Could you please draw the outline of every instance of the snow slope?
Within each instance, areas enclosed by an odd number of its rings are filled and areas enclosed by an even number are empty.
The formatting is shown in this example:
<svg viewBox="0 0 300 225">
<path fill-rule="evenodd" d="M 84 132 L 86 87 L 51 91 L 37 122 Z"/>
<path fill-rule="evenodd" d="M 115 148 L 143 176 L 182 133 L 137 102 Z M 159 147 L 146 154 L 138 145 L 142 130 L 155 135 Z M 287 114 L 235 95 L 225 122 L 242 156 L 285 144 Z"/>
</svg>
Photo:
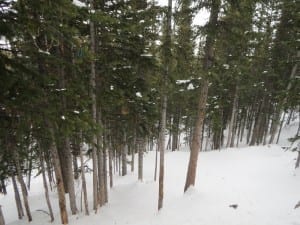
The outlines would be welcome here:
<svg viewBox="0 0 300 225">
<path fill-rule="evenodd" d="M 70 217 L 70 224 L 77 225 L 83 224 L 90 225 L 123 225 L 127 224 L 136 225 L 300 225 L 300 209 L 294 209 L 295 204 L 300 200 L 300 172 L 294 170 L 294 160 L 297 154 L 283 150 L 278 146 L 271 146 L 255 147 L 200 153 L 197 181 L 196 186 L 183 195 L 183 189 L 188 159 L 188 151 L 170 152 L 166 154 L 165 194 L 164 207 L 161 212 L 157 213 L 157 201 L 158 183 L 153 181 L 154 161 L 155 156 L 154 152 L 150 152 L 145 155 L 145 178 L 144 182 L 138 182 L 136 173 L 123 177 L 116 176 L 114 188 L 109 193 L 109 203 L 95 215 L 93 211 L 89 217 L 82 214 Z M 49 217 L 38 209 L 47 210 L 43 194 L 43 190 L 40 177 L 34 179 L 29 198 L 33 214 L 33 225 L 49 224 Z M 0 197 L 0 203 L 3 207 L 6 222 L 11 225 L 28 224 L 27 220 L 18 221 L 11 186 L 9 195 Z M 57 215 L 54 224 L 60 224 L 56 194 L 52 192 L 52 203 Z M 239 205 L 236 209 L 228 206 L 233 204 Z M 78 201 L 80 198 L 80 191 L 78 187 Z M 92 175 L 88 175 L 89 183 Z"/>
<path fill-rule="evenodd" d="M 145 154 L 144 165 L 144 182 L 137 182 L 137 172 L 131 173 L 124 177 L 114 175 L 114 186 L 109 192 L 109 203 L 100 209 L 96 214 L 91 210 L 92 202 L 92 174 L 87 173 L 88 192 L 89 196 L 90 216 L 85 216 L 83 211 L 73 217 L 69 212 L 69 224 L 74 225 L 155 225 L 300 225 L 300 208 L 294 209 L 295 204 L 300 200 L 300 169 L 295 170 L 294 166 L 297 153 L 284 150 L 277 144 L 257 147 L 233 148 L 220 151 L 200 152 L 199 157 L 196 185 L 183 195 L 183 189 L 185 181 L 189 152 L 187 148 L 174 152 L 167 152 L 165 158 L 165 187 L 164 206 L 161 211 L 157 213 L 158 183 L 153 181 L 154 171 L 155 152 L 149 152 Z M 43 211 L 47 211 L 41 176 L 33 178 L 29 198 L 30 205 L 33 216 L 33 222 L 28 223 L 26 219 L 18 220 L 12 185 L 9 183 L 8 190 L 9 194 L 5 196 L 0 195 L 0 203 L 6 220 L 6 224 L 11 225 L 29 224 L 34 225 L 51 224 L 49 216 Z M 297 121 L 289 126 L 284 127 L 280 141 L 281 146 L 288 146 L 287 138 L 293 136 L 298 126 Z M 55 215 L 54 225 L 60 224 L 57 195 L 55 191 L 51 193 L 51 200 Z M 80 211 L 81 183 L 76 181 L 78 207 Z M 237 205 L 236 209 L 229 205 Z"/>
</svg>

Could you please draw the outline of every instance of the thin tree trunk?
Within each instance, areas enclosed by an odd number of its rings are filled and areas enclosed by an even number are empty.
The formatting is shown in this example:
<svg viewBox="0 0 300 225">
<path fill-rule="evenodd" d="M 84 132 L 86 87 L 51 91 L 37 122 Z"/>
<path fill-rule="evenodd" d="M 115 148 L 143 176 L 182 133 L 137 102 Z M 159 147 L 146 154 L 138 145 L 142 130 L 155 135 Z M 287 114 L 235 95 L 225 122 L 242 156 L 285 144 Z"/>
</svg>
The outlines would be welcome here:
<svg viewBox="0 0 300 225">
<path fill-rule="evenodd" d="M 93 208 L 97 213 L 98 203 L 98 184 L 97 163 L 97 139 L 96 134 L 93 134 L 92 141 L 92 152 L 93 174 Z M 97 125 L 97 116 L 96 95 L 96 66 L 95 59 L 94 59 L 92 60 L 91 61 L 91 71 L 90 82 L 92 109 L 92 117 L 95 125 L 96 123 Z M 96 58 L 95 57 L 96 53 L 95 32 L 95 28 L 94 21 L 90 19 L 90 27 L 91 51 L 92 57 Z M 90 0 L 90 10 L 94 12 L 94 1 Z"/>
<path fill-rule="evenodd" d="M 59 204 L 61 219 L 62 224 L 68 224 L 68 216 L 66 206 L 65 192 L 64 187 L 62 175 L 60 162 L 58 152 L 55 141 L 55 137 L 53 128 L 49 121 L 46 121 L 50 132 L 51 137 L 51 141 L 52 141 L 50 149 L 52 157 L 53 164 L 56 178 L 56 182 L 57 190 L 58 194 Z"/>
<path fill-rule="evenodd" d="M 202 129 L 205 117 L 206 104 L 207 100 L 208 91 L 209 83 L 207 78 L 204 78 L 201 89 L 198 104 L 198 111 L 196 123 L 195 128 L 193 133 L 193 137 L 188 167 L 184 189 L 185 193 L 189 187 L 195 185 L 196 173 L 197 166 L 198 156 L 199 151 L 202 145 Z M 211 67 L 212 67 L 213 63 L 213 52 L 214 52 L 213 48 L 215 40 L 215 34 L 217 30 L 217 24 L 219 9 L 221 4 L 220 0 L 213 0 L 211 4 L 211 11 L 209 20 L 208 25 L 208 30 L 214 33 L 208 33 L 206 39 L 206 45 L 204 51 L 204 60 L 203 65 L 204 71 L 208 72 Z"/>
<path fill-rule="evenodd" d="M 298 149 L 298 154 L 297 159 L 295 165 L 295 169 L 297 169 L 299 167 L 300 163 L 300 149 Z"/>
<path fill-rule="evenodd" d="M 5 179 L 1 179 L 0 183 L 1 182 L 0 186 L 1 186 L 0 190 L 1 188 L 1 194 L 2 192 L 5 196 L 7 193 L 5 182 Z"/>
<path fill-rule="evenodd" d="M 143 181 L 143 161 L 144 145 L 144 140 L 142 138 L 138 138 L 137 143 L 138 141 L 138 180 Z"/>
<path fill-rule="evenodd" d="M 26 187 L 26 185 L 23 179 L 22 174 L 19 158 L 18 152 L 12 146 L 13 150 L 13 153 L 16 167 L 17 177 L 18 180 L 20 184 L 22 192 L 23 200 L 26 213 L 26 214 L 28 218 L 29 223 L 30 222 L 32 221 L 32 217 L 28 200 L 28 193 Z"/>
<path fill-rule="evenodd" d="M 165 43 L 165 47 L 164 51 L 165 55 L 164 62 L 165 60 L 165 70 L 163 76 L 163 86 L 162 88 L 163 90 L 161 98 L 161 113 L 159 134 L 158 145 L 159 150 L 160 154 L 159 167 L 159 187 L 158 206 L 158 210 L 159 210 L 163 207 L 164 189 L 164 166 L 165 144 L 165 135 L 166 123 L 167 101 L 167 95 L 166 91 L 167 85 L 167 79 L 169 76 L 171 72 L 171 35 L 172 29 L 171 31 L 172 9 L 172 0 L 168 0 L 167 23 L 166 38 Z"/>
<path fill-rule="evenodd" d="M 136 146 L 136 128 L 134 128 L 133 141 L 131 152 L 131 172 L 134 172 L 134 162 L 135 158 Z"/>
<path fill-rule="evenodd" d="M 88 201 L 87 194 L 86 181 L 85 174 L 84 163 L 82 150 L 81 148 L 79 149 L 81 168 L 82 185 L 83 196 L 84 198 L 85 214 L 88 215 L 89 215 Z"/>
<path fill-rule="evenodd" d="M 172 138 L 172 151 L 174 151 L 178 149 L 179 145 L 178 146 L 179 140 L 179 129 L 180 117 L 180 113 L 178 109 L 177 112 L 174 117 L 173 120 Z"/>
<path fill-rule="evenodd" d="M 107 185 L 108 187 L 107 176 L 107 148 L 105 147 L 103 151 L 103 172 L 104 188 L 104 204 L 108 202 L 108 189 Z"/>
<path fill-rule="evenodd" d="M 269 144 L 272 144 L 274 141 L 277 131 L 280 121 L 280 109 L 279 105 L 278 105 L 275 110 L 275 113 L 273 115 L 272 122 L 270 130 L 270 135 Z"/>
<path fill-rule="evenodd" d="M 110 188 L 114 187 L 113 186 L 113 167 L 112 163 L 113 159 L 113 152 L 111 143 L 110 142 L 110 147 L 108 151 L 108 155 L 109 159 L 108 158 L 109 162 L 109 177 L 110 179 L 109 178 Z"/>
<path fill-rule="evenodd" d="M 167 96 L 165 95 L 164 94 L 162 102 L 161 119 L 160 130 L 159 137 L 159 141 L 158 146 L 160 154 L 159 173 L 159 193 L 158 206 L 158 210 L 159 210 L 163 207 L 164 187 L 164 165 L 165 139 L 166 118 L 167 102 Z M 169 6 L 170 8 L 170 4 L 169 2 Z M 170 3 L 171 0 L 169 0 Z"/>
<path fill-rule="evenodd" d="M 66 174 L 67 172 L 67 185 L 69 196 L 70 206 L 72 214 L 73 215 L 75 215 L 77 212 L 76 199 L 74 183 L 74 175 L 72 165 L 72 155 L 70 147 L 70 142 L 68 137 L 66 137 L 65 140 L 65 153 L 66 157 L 64 162 L 66 162 L 65 165 L 67 169 Z"/>
<path fill-rule="evenodd" d="M 121 152 L 122 162 L 122 176 L 125 176 L 127 173 L 127 157 L 126 157 L 128 149 L 126 134 L 126 133 L 125 131 L 124 136 Z"/>
<path fill-rule="evenodd" d="M 0 225 L 5 225 L 5 221 L 4 216 L 2 211 L 2 207 L 0 204 Z"/>
<path fill-rule="evenodd" d="M 277 138 L 276 143 L 277 144 L 278 144 L 282 129 L 285 118 L 286 112 L 284 112 L 280 125 Z"/>
<path fill-rule="evenodd" d="M 234 137 L 232 139 L 232 136 L 234 136 L 234 126 L 236 117 L 237 106 L 238 98 L 238 88 L 236 84 L 234 98 L 232 109 L 231 118 L 229 125 L 227 141 L 226 147 L 233 147 L 233 141 Z"/>
<path fill-rule="evenodd" d="M 16 180 L 14 175 L 10 176 L 12 177 L 12 181 L 14 190 L 15 196 L 16 205 L 18 213 L 18 218 L 21 219 L 24 215 L 24 213 L 21 200 L 17 184 Z"/>
<path fill-rule="evenodd" d="M 286 124 L 289 125 L 294 112 L 294 109 L 291 109 L 289 114 L 287 120 Z"/>
<path fill-rule="evenodd" d="M 52 208 L 49 196 L 49 192 L 48 188 L 46 175 L 45 171 L 44 160 L 43 152 L 41 152 L 40 155 L 41 171 L 42 172 L 43 184 L 45 192 L 45 196 L 47 205 L 49 210 L 50 220 L 52 222 L 54 221 L 54 217 Z"/>
<path fill-rule="evenodd" d="M 157 177 L 157 171 L 158 157 L 158 144 L 156 147 L 155 158 L 155 162 L 154 177 L 154 181 L 156 181 Z"/>
<path fill-rule="evenodd" d="M 72 153 L 73 158 L 72 156 L 73 161 L 72 159 L 73 162 L 74 174 L 74 178 L 76 181 L 79 177 L 79 171 L 77 159 L 78 153 L 75 154 L 77 155 L 73 154 Z"/>
<path fill-rule="evenodd" d="M 45 157 L 46 167 L 48 178 L 50 188 L 51 192 L 53 188 L 52 187 L 52 183 L 56 183 L 54 181 L 52 170 L 52 163 L 50 162 L 51 160 L 50 154 L 47 152 L 46 154 L 45 152 Z"/>
<path fill-rule="evenodd" d="M 28 190 L 30 190 L 31 180 L 32 166 L 32 159 L 33 161 L 32 156 L 32 151 L 31 149 L 29 156 L 29 163 L 28 167 L 27 180 L 27 186 Z"/>
</svg>

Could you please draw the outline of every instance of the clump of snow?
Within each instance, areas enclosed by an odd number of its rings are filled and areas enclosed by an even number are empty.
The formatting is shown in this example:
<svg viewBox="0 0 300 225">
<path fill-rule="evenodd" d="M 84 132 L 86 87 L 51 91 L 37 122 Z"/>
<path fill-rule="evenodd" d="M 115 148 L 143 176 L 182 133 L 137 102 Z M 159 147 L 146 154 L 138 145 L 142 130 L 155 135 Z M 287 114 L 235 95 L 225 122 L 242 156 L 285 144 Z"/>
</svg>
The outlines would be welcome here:
<svg viewBox="0 0 300 225">
<path fill-rule="evenodd" d="M 195 88 L 193 84 L 191 83 L 190 82 L 187 88 L 187 90 L 194 90 Z"/>
<path fill-rule="evenodd" d="M 142 96 L 143 95 L 139 92 L 136 92 L 136 96 L 141 98 Z"/>
<path fill-rule="evenodd" d="M 81 1 L 77 0 L 73 0 L 72 3 L 77 6 L 80 7 L 87 7 L 85 3 Z"/>
<path fill-rule="evenodd" d="M 188 83 L 192 80 L 176 80 L 176 84 L 183 84 Z"/>
</svg>

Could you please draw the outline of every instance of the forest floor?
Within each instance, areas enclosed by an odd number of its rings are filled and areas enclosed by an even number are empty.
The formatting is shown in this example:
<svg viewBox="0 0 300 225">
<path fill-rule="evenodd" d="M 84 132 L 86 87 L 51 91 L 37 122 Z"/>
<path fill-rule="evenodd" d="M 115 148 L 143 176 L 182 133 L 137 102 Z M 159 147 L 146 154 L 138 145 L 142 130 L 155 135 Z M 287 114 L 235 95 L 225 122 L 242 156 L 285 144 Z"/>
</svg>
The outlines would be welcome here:
<svg viewBox="0 0 300 225">
<path fill-rule="evenodd" d="M 219 151 L 201 152 L 199 156 L 196 185 L 183 194 L 187 166 L 189 154 L 188 148 L 184 147 L 179 151 L 166 153 L 165 160 L 165 172 L 164 205 L 161 211 L 157 213 L 158 182 L 154 182 L 154 170 L 155 152 L 149 152 L 145 154 L 144 182 L 137 182 L 137 172 L 131 173 L 124 177 L 118 175 L 114 176 L 114 186 L 109 192 L 109 203 L 98 210 L 97 214 L 90 210 L 91 215 L 86 217 L 82 211 L 76 216 L 69 216 L 69 224 L 74 225 L 163 225 L 300 225 L 300 208 L 294 209 L 295 204 L 300 200 L 300 168 L 294 169 L 297 153 L 284 150 L 278 145 L 268 145 L 264 146 L 235 148 Z M 49 217 L 43 210 L 47 210 L 41 176 L 33 178 L 29 194 L 30 207 L 33 213 L 33 221 L 31 225 L 51 224 Z M 8 187 L 9 194 L 5 196 L 1 195 L 0 200 L 7 225 L 14 225 L 29 224 L 26 219 L 18 220 L 13 191 L 10 183 Z M 52 224 L 56 225 L 60 224 L 57 196 L 55 192 L 51 192 L 51 201 L 55 212 L 56 218 Z M 89 199 L 92 200 L 92 174 L 87 174 L 87 179 L 89 191 Z M 78 206 L 80 211 L 81 188 L 80 182 L 76 182 Z M 291 128 L 286 128 L 282 137 L 282 145 L 287 145 L 286 139 Z M 93 204 L 90 200 L 90 208 Z"/>
</svg>

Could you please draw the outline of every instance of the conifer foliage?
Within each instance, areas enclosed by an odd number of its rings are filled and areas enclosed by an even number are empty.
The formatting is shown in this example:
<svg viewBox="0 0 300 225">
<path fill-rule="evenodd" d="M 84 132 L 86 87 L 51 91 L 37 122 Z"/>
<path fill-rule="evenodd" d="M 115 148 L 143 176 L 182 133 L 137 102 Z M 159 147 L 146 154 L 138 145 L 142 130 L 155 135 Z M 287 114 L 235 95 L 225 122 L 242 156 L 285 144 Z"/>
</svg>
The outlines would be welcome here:
<svg viewBox="0 0 300 225">
<path fill-rule="evenodd" d="M 296 0 L 240 0 L 204 0 L 200 1 L 186 0 L 168 1 L 168 7 L 163 7 L 150 0 L 128 0 L 124 1 L 106 0 L 72 1 L 68 0 L 42 1 L 17 0 L 13 1 L 0 0 L 0 193 L 7 194 L 6 187 L 10 181 L 13 185 L 19 219 L 32 219 L 30 204 L 30 185 L 31 177 L 42 174 L 46 202 L 51 221 L 55 220 L 48 194 L 56 187 L 62 224 L 68 224 L 68 214 L 80 214 L 75 184 L 76 180 L 81 182 L 86 216 L 90 212 L 88 201 L 93 202 L 92 208 L 96 212 L 109 201 L 109 187 L 113 187 L 113 177 L 119 175 L 125 176 L 129 172 L 127 168 L 130 162 L 132 172 L 138 170 L 137 180 L 143 182 L 143 154 L 147 151 L 159 150 L 159 184 L 158 209 L 163 208 L 164 182 L 164 153 L 166 149 L 178 150 L 183 141 L 191 148 L 189 163 L 184 191 L 195 184 L 198 152 L 237 146 L 241 143 L 252 145 L 274 143 L 278 142 L 282 126 L 300 116 L 299 41 L 299 5 Z M 196 26 L 192 19 L 204 9 L 210 12 L 209 22 L 202 26 Z M 93 184 L 87 184 L 85 178 L 86 170 L 93 170 Z M 93 185 L 93 199 L 88 200 L 86 186 Z M 88 160 L 92 160 L 92 169 L 87 166 Z M 295 138 L 300 136 L 300 125 Z M 134 161 L 136 153 L 139 162 Z"/>
</svg>

